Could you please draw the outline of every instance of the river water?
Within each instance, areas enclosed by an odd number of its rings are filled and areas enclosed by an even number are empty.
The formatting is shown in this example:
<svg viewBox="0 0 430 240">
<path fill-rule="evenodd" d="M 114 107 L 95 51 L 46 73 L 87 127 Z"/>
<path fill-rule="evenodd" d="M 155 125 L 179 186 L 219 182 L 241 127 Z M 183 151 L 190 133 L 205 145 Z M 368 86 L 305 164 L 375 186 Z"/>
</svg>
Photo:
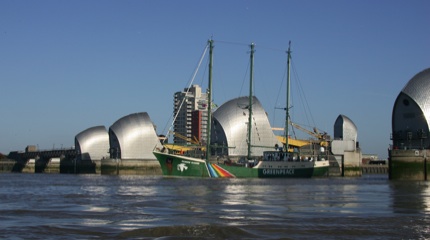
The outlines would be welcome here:
<svg viewBox="0 0 430 240">
<path fill-rule="evenodd" d="M 426 182 L 407 181 L 409 182 L 389 181 L 386 175 L 364 175 L 359 178 L 285 179 L 194 179 L 166 178 L 159 176 L 123 176 L 48 174 L 6 174 L 0 174 L 0 239 L 7 239 L 316 239 L 423 239 L 430 238 L 430 184 Z"/>
</svg>

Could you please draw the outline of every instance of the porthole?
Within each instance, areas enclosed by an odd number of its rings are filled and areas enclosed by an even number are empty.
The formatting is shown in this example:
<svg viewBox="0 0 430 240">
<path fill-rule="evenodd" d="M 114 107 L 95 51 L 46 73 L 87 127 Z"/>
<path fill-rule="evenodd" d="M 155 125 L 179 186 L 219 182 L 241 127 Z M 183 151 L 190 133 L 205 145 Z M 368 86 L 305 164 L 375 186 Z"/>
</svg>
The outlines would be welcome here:
<svg viewBox="0 0 430 240">
<path fill-rule="evenodd" d="M 409 105 L 409 100 L 408 99 L 404 99 L 403 102 L 404 105 L 407 106 Z"/>
</svg>

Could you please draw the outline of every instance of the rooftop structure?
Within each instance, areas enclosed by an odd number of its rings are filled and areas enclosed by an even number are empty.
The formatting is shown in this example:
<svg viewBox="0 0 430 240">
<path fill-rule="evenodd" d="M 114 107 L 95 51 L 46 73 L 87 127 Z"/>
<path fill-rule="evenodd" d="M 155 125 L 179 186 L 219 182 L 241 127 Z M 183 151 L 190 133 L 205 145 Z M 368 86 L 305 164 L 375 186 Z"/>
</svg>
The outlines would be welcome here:
<svg viewBox="0 0 430 240">
<path fill-rule="evenodd" d="M 395 101 L 392 114 L 392 133 L 391 138 L 393 141 L 393 148 L 410 149 L 420 149 L 424 148 L 428 149 L 430 146 L 429 136 L 430 114 L 430 68 L 428 68 L 415 75 L 406 85 L 399 94 Z"/>
<path fill-rule="evenodd" d="M 223 104 L 214 112 L 213 116 L 214 118 L 211 139 L 212 145 L 216 144 L 219 148 L 217 150 L 217 155 L 226 155 L 233 157 L 247 156 L 248 146 L 248 114 L 249 97 L 240 97 L 231 100 Z M 275 145 L 282 146 L 282 144 L 278 141 L 271 128 L 267 115 L 258 99 L 253 96 L 253 114 L 251 138 L 251 150 L 252 156 L 262 156 L 264 151 L 274 149 Z"/>
<path fill-rule="evenodd" d="M 344 115 L 339 115 L 335 122 L 334 127 L 334 139 L 338 139 L 348 141 L 350 140 L 356 142 L 357 140 L 357 128 L 353 121 L 351 119 Z"/>
<path fill-rule="evenodd" d="M 336 120 L 334 126 L 334 139 L 331 143 L 331 147 L 333 154 L 340 156 L 341 155 L 345 155 L 345 152 L 353 152 L 358 150 L 357 133 L 357 127 L 351 119 L 346 116 L 341 114 Z"/>
<path fill-rule="evenodd" d="M 75 136 L 75 148 L 78 154 L 78 158 L 82 160 L 88 160 L 90 161 L 95 160 L 99 160 L 105 157 L 109 157 L 109 136 L 107 131 L 104 126 L 97 126 L 86 129 Z"/>
<path fill-rule="evenodd" d="M 110 153 L 110 158 L 129 159 L 156 159 L 152 153 L 152 152 L 155 147 L 161 147 L 161 144 L 156 133 L 154 125 L 146 112 L 141 112 L 128 115 L 116 121 L 109 129 Z"/>
</svg>

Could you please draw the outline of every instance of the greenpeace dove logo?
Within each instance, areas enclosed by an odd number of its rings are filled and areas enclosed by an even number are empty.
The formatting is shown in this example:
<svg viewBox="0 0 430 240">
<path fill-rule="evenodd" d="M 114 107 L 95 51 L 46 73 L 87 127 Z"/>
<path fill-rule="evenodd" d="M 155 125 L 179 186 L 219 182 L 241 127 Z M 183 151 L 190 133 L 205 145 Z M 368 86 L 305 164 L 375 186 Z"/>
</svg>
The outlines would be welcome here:
<svg viewBox="0 0 430 240">
<path fill-rule="evenodd" d="M 177 165 L 177 170 L 182 172 L 188 169 L 188 167 L 183 163 Z"/>
</svg>

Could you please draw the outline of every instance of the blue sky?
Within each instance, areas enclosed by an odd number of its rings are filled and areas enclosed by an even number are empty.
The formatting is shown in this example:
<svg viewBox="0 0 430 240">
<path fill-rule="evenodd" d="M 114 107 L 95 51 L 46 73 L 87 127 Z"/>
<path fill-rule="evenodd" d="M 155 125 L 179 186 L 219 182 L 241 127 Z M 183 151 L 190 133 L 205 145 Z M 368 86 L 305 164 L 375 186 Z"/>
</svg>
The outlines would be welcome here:
<svg viewBox="0 0 430 240">
<path fill-rule="evenodd" d="M 385 159 L 390 142 L 392 106 L 399 92 L 414 75 L 430 66 L 430 1 L 387 1 L 383 0 L 343 1 L 332 0 L 322 1 L 264 1 L 248 0 L 226 1 L 176 1 L 172 0 L 112 1 L 39 1 L 1 0 L 0 5 L 0 152 L 7 154 L 11 151 L 22 150 L 28 145 L 37 145 L 41 149 L 47 149 L 72 146 L 76 134 L 90 127 L 103 125 L 107 128 L 120 118 L 131 113 L 147 112 L 157 126 L 159 134 L 164 134 L 171 115 L 174 92 L 182 90 L 190 79 L 208 39 L 212 36 L 215 41 L 214 72 L 214 101 L 219 105 L 232 98 L 247 94 L 249 47 L 250 42 L 256 43 L 255 64 L 255 95 L 260 99 L 273 125 L 281 125 L 283 113 L 275 110 L 275 106 L 284 107 L 283 82 L 288 41 L 292 40 L 293 62 L 295 71 L 305 95 L 312 117 L 304 117 L 298 109 L 302 104 L 293 99 L 293 119 L 304 125 L 313 125 L 333 135 L 333 125 L 340 113 L 348 116 L 358 127 L 358 137 L 363 153 L 376 154 Z M 206 73 L 203 68 L 195 83 L 206 86 Z M 298 97 L 297 88 L 293 79 L 293 98 Z"/>
</svg>

